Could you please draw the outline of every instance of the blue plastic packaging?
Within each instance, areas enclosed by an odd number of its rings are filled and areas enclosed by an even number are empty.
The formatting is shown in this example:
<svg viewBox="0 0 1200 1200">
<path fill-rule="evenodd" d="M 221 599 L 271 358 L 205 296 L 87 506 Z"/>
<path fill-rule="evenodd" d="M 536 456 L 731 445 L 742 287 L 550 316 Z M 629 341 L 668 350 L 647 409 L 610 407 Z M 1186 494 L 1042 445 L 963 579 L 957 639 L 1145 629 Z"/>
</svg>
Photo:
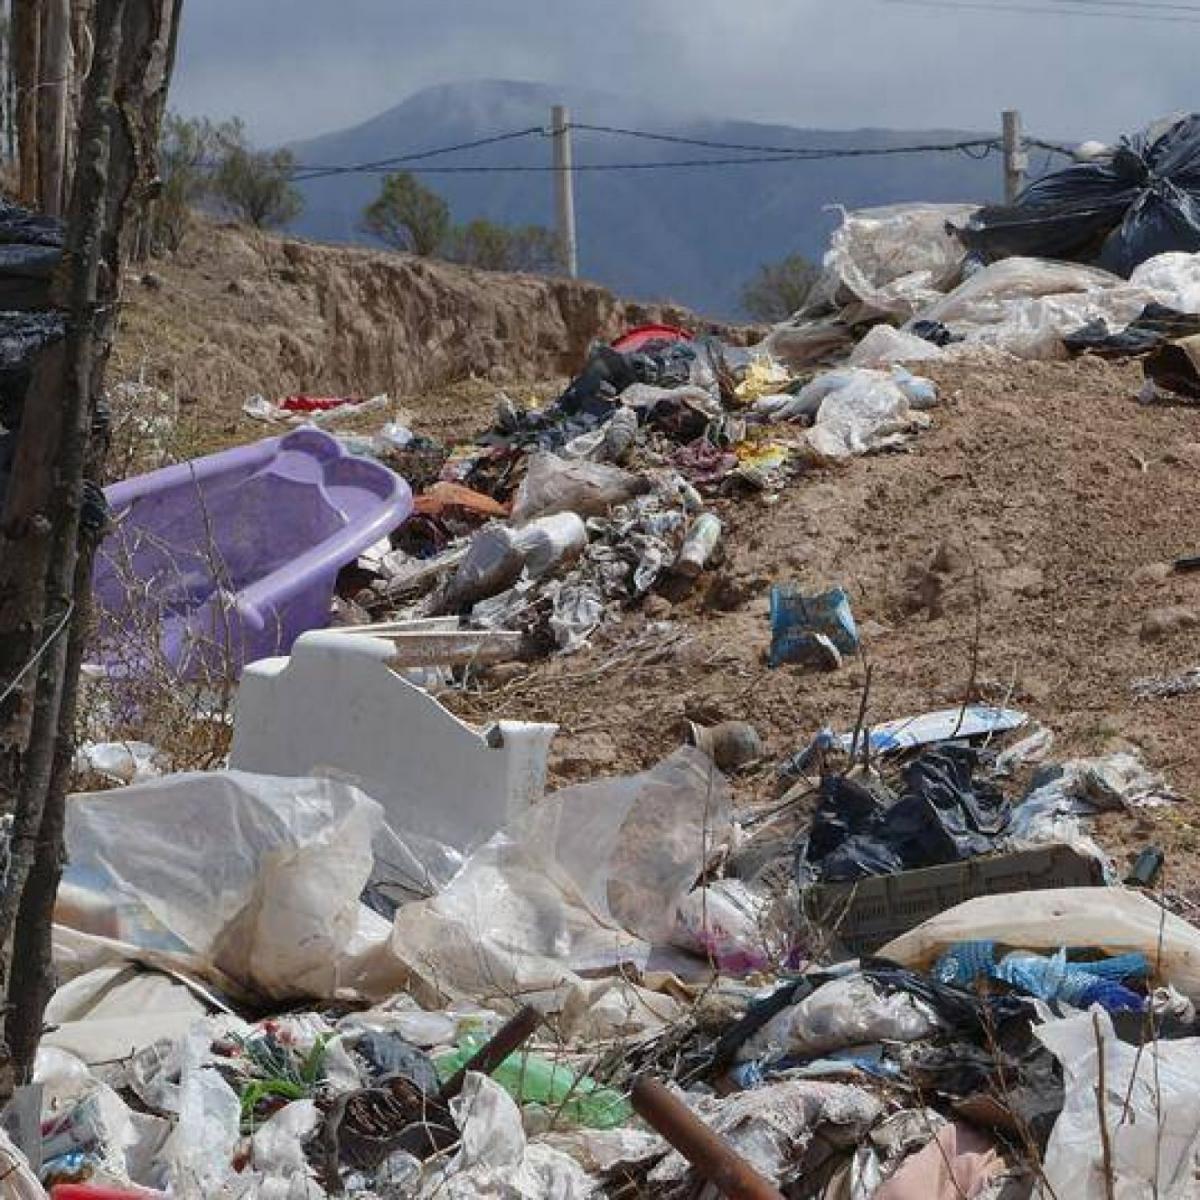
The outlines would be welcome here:
<svg viewBox="0 0 1200 1200">
<path fill-rule="evenodd" d="M 837 588 L 818 594 L 806 596 L 794 585 L 774 585 L 770 600 L 772 639 L 769 661 L 771 668 L 787 663 L 821 662 L 824 658 L 816 637 L 825 636 L 841 654 L 853 654 L 861 643 L 845 589 Z"/>
</svg>

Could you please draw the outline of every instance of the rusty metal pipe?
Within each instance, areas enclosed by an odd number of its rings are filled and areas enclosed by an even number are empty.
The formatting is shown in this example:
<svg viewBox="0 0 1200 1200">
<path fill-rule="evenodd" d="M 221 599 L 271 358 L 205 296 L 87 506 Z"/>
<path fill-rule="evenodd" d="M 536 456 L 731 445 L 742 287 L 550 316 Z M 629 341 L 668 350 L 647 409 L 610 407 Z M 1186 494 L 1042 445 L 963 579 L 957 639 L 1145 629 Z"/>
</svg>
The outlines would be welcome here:
<svg viewBox="0 0 1200 1200">
<path fill-rule="evenodd" d="M 444 1084 L 438 1095 L 438 1100 L 444 1105 L 458 1095 L 468 1072 L 476 1072 L 489 1075 L 511 1054 L 519 1048 L 533 1034 L 541 1020 L 540 1012 L 531 1006 L 525 1006 L 496 1032 L 494 1036 L 473 1055 L 471 1059 Z"/>
<path fill-rule="evenodd" d="M 634 1084 L 631 1097 L 634 1110 L 691 1163 L 701 1177 L 714 1185 L 731 1200 L 784 1200 L 782 1194 L 727 1143 L 694 1115 L 686 1105 L 657 1080 L 643 1075 Z"/>
</svg>

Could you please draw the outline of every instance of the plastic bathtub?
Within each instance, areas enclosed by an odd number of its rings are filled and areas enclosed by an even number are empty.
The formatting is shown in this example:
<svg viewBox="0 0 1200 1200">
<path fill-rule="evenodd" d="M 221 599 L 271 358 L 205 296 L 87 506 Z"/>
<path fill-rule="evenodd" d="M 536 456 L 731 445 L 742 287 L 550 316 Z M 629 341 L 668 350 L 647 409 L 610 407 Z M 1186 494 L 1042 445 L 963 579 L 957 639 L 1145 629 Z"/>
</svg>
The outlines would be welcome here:
<svg viewBox="0 0 1200 1200">
<path fill-rule="evenodd" d="M 184 675 L 240 669 L 245 663 L 287 652 L 299 633 L 327 625 L 337 571 L 405 521 L 413 508 L 408 483 L 379 463 L 347 453 L 335 438 L 317 429 L 303 428 L 286 435 L 164 468 L 106 488 L 115 523 L 98 554 L 94 580 L 97 603 L 103 614 L 98 658 L 111 671 L 121 673 L 164 663 Z"/>
</svg>

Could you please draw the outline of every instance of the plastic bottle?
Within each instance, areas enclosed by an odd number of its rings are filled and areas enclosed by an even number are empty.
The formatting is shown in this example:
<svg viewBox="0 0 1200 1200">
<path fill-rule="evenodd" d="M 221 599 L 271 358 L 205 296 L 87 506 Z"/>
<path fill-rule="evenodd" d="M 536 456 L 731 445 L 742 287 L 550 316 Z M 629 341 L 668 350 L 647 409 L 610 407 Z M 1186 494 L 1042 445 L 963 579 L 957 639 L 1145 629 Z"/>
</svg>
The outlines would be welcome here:
<svg viewBox="0 0 1200 1200">
<path fill-rule="evenodd" d="M 539 1056 L 522 1052 L 507 1057 L 491 1075 L 519 1103 L 539 1103 L 552 1111 L 560 1111 L 563 1118 L 574 1123 L 600 1129 L 614 1128 L 624 1124 L 632 1117 L 632 1108 L 619 1093 L 598 1084 L 587 1076 L 578 1076 L 566 1066 L 552 1063 Z M 456 1050 L 438 1059 L 436 1065 L 440 1076 L 445 1079 L 461 1068 L 485 1042 L 486 1038 L 466 1036 Z"/>
<path fill-rule="evenodd" d="M 720 520 L 712 514 L 703 513 L 693 524 L 682 545 L 674 565 L 674 572 L 688 578 L 695 578 L 700 574 L 719 541 L 722 529 Z"/>
<path fill-rule="evenodd" d="M 995 969 L 994 976 L 1029 994 L 1045 1000 L 1058 1000 L 1085 1009 L 1095 1002 L 1110 1011 L 1145 1011 L 1146 998 L 1114 981 L 1094 974 L 1088 969 L 1093 964 L 1077 965 L 1067 962 L 1065 950 L 1049 958 L 1022 952 L 1008 954 Z"/>
<path fill-rule="evenodd" d="M 995 941 L 971 941 L 954 944 L 940 957 L 934 968 L 934 976 L 939 982 L 969 987 L 978 979 L 989 976 L 995 968 Z"/>
<path fill-rule="evenodd" d="M 573 512 L 563 512 L 549 516 L 537 518 L 513 533 L 512 543 L 524 557 L 525 568 L 531 577 L 540 577 L 562 562 L 573 560 L 586 548 L 588 541 L 586 525 L 581 517 Z"/>
</svg>

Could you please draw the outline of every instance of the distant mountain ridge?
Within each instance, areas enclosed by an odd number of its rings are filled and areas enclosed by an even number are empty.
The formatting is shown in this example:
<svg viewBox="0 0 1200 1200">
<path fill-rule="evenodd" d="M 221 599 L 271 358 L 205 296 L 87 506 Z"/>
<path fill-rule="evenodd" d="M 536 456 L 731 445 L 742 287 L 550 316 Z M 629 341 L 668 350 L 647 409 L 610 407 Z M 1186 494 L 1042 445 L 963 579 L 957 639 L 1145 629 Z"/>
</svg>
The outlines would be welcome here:
<svg viewBox="0 0 1200 1200">
<path fill-rule="evenodd" d="M 797 251 L 819 261 L 836 220 L 829 206 L 864 207 L 911 201 L 995 201 L 1002 187 L 999 156 L 976 161 L 961 152 L 662 170 L 579 172 L 576 176 L 576 204 L 581 274 L 634 299 L 675 301 L 720 318 L 740 317 L 739 291 L 758 266 Z M 369 121 L 290 146 L 303 165 L 336 166 L 364 163 L 548 123 L 551 104 L 567 104 L 574 122 L 638 129 L 712 141 L 801 148 L 871 148 L 957 141 L 981 135 L 959 130 L 820 130 L 716 119 L 589 90 L 507 81 L 477 81 L 428 87 Z M 445 197 L 457 222 L 479 217 L 510 225 L 553 224 L 553 176 L 549 173 L 420 174 L 422 181 Z M 343 174 L 300 184 L 307 205 L 293 232 L 326 241 L 370 242 L 360 225 L 362 211 L 379 190 L 379 175 Z M 734 152 L 577 131 L 574 135 L 575 165 L 650 162 L 739 157 Z M 549 165 L 550 139 L 534 136 L 428 160 L 422 166 Z"/>
</svg>

